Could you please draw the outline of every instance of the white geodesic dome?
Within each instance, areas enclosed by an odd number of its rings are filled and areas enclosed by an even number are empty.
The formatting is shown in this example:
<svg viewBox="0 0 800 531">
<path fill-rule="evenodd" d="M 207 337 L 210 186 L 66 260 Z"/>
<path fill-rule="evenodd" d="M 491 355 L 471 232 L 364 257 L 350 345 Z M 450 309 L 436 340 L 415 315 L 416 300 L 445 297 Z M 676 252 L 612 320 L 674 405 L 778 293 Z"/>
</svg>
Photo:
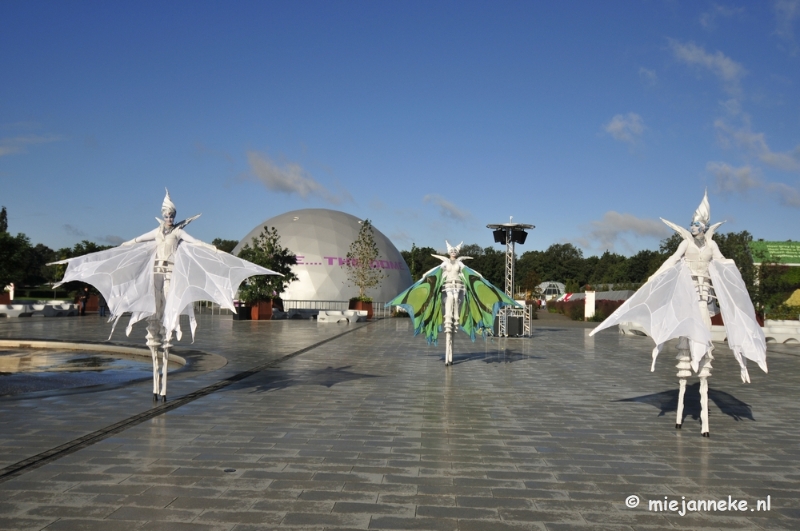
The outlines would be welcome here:
<svg viewBox="0 0 800 531">
<path fill-rule="evenodd" d="M 538 287 L 538 289 L 541 294 L 542 298 L 546 300 L 556 299 L 563 295 L 564 295 L 566 286 L 562 283 L 553 281 L 548 281 L 541 283 Z"/>
<path fill-rule="evenodd" d="M 266 227 L 275 227 L 280 237 L 280 244 L 298 256 L 298 264 L 292 268 L 299 279 L 291 283 L 282 295 L 283 300 L 310 300 L 345 301 L 358 295 L 358 289 L 347 280 L 347 269 L 343 265 L 352 242 L 356 240 L 361 226 L 361 219 L 343 212 L 325 209 L 305 209 L 288 212 L 271 218 L 255 227 L 243 238 L 231 253 L 235 255 Z M 376 264 L 386 275 L 379 287 L 367 290 L 367 295 L 377 302 L 389 301 L 412 284 L 409 269 L 402 256 L 390 240 L 373 225 L 374 239 L 380 252 Z"/>
</svg>

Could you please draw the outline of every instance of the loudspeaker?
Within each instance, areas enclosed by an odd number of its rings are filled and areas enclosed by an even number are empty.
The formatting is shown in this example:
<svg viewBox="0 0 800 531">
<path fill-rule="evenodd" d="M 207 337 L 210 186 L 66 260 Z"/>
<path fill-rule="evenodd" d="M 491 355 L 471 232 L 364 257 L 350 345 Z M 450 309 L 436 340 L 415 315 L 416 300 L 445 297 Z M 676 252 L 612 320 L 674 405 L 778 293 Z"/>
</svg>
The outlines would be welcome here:
<svg viewBox="0 0 800 531">
<path fill-rule="evenodd" d="M 523 317 L 511 316 L 506 318 L 506 332 L 509 337 L 521 336 L 523 333 Z M 500 317 L 496 315 L 493 328 L 495 337 L 499 335 Z"/>
</svg>

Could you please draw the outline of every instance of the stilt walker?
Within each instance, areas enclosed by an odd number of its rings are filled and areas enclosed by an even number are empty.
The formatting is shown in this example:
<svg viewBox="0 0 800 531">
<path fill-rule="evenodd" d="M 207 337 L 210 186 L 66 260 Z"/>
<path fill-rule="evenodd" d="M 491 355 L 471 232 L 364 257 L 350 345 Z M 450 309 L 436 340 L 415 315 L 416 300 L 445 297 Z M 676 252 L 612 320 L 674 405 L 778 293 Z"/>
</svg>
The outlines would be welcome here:
<svg viewBox="0 0 800 531">
<path fill-rule="evenodd" d="M 399 306 L 405 309 L 410 315 L 414 324 L 415 335 L 423 333 L 429 343 L 437 344 L 438 332 L 445 331 L 445 366 L 453 365 L 453 350 L 454 336 L 460 327 L 474 342 L 477 332 L 484 334 L 493 328 L 494 319 L 499 309 L 505 306 L 519 306 L 516 302 L 495 287 L 475 271 L 466 266 L 463 261 L 472 257 L 458 256 L 463 243 L 453 247 L 446 241 L 448 256 L 431 255 L 442 260 L 442 264 L 432 269 L 423 275 L 422 279 L 393 299 L 386 306 Z"/>
<path fill-rule="evenodd" d="M 104 297 L 108 304 L 113 332 L 120 317 L 128 311 L 132 314 L 125 333 L 130 334 L 133 324 L 141 320 L 147 319 L 146 343 L 151 352 L 153 363 L 153 399 L 166 402 L 168 365 L 173 334 L 181 341 L 180 315 L 188 315 L 193 339 L 196 326 L 193 311 L 193 302 L 201 300 L 213 301 L 235 313 L 233 298 L 241 282 L 250 276 L 277 273 L 224 252 L 189 235 L 183 229 L 200 215 L 175 223 L 176 208 L 167 190 L 161 209 L 162 219 L 156 218 L 159 223 L 158 227 L 115 248 L 53 263 L 68 264 L 64 277 L 55 287 L 65 282 L 80 281 L 93 285 Z"/>
<path fill-rule="evenodd" d="M 746 359 L 754 361 L 767 373 L 765 335 L 756 320 L 754 308 L 741 275 L 732 260 L 725 259 L 712 237 L 720 223 L 709 226 L 710 210 L 707 193 L 695 212 L 689 230 L 663 219 L 661 220 L 684 238 L 678 248 L 650 278 L 645 285 L 593 331 L 590 336 L 603 329 L 621 322 L 635 322 L 645 328 L 657 344 L 653 352 L 653 371 L 656 358 L 667 340 L 679 337 L 677 373 L 679 388 L 676 429 L 682 428 L 686 380 L 694 371 L 700 379 L 701 411 L 701 433 L 705 438 L 710 436 L 708 416 L 708 379 L 711 375 L 714 346 L 711 341 L 711 316 L 721 310 L 729 347 L 740 365 L 742 382 L 750 383 Z"/>
</svg>

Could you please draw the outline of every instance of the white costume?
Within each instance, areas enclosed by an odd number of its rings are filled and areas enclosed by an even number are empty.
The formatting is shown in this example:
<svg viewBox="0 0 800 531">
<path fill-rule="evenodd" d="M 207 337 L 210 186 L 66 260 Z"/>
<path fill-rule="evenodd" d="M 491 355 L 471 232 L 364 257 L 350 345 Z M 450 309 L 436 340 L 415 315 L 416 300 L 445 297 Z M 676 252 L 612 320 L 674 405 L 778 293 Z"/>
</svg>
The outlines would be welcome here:
<svg viewBox="0 0 800 531">
<path fill-rule="evenodd" d="M 167 365 L 173 332 L 179 341 L 182 336 L 179 320 L 181 314 L 188 315 L 193 338 L 196 327 L 192 305 L 194 301 L 209 300 L 235 312 L 233 298 L 241 282 L 253 275 L 278 273 L 233 256 L 190 236 L 182 229 L 200 215 L 195 216 L 177 224 L 173 223 L 176 210 L 167 191 L 162 207 L 163 220 L 157 218 L 159 227 L 118 247 L 54 263 L 67 263 L 68 267 L 61 282 L 81 281 L 93 285 L 107 301 L 113 325 L 111 335 L 120 317 L 128 311 L 132 314 L 125 333 L 130 334 L 133 324 L 143 319 L 148 319 L 147 343 L 153 357 L 154 373 L 153 399 L 160 397 L 166 402 Z M 159 347 L 162 351 L 162 368 L 159 376 Z"/>
<path fill-rule="evenodd" d="M 680 384 L 676 428 L 681 428 L 686 379 L 694 370 L 700 378 L 701 408 L 701 433 L 708 438 L 708 388 L 707 379 L 710 375 L 713 346 L 711 342 L 711 310 L 715 311 L 718 301 L 723 317 L 729 346 L 740 365 L 742 381 L 748 384 L 750 380 L 745 359 L 755 361 L 763 371 L 767 373 L 765 336 L 756 321 L 754 309 L 741 276 L 733 261 L 724 258 L 712 236 L 721 223 L 709 226 L 710 210 L 707 193 L 694 215 L 691 229 L 687 230 L 666 220 L 661 219 L 684 238 L 676 251 L 651 277 L 645 285 L 593 331 L 590 335 L 621 322 L 636 322 L 645 328 L 656 343 L 653 353 L 653 371 L 656 358 L 667 340 L 679 337 L 677 374 Z"/>
<path fill-rule="evenodd" d="M 465 290 L 463 279 L 463 271 L 465 267 L 462 260 L 472 257 L 458 257 L 463 242 L 454 247 L 446 240 L 449 258 L 438 255 L 431 255 L 442 260 L 442 292 L 444 313 L 443 320 L 446 342 L 445 365 L 453 365 L 453 343 L 452 334 L 458 331 L 460 310 L 464 300 Z"/>
</svg>

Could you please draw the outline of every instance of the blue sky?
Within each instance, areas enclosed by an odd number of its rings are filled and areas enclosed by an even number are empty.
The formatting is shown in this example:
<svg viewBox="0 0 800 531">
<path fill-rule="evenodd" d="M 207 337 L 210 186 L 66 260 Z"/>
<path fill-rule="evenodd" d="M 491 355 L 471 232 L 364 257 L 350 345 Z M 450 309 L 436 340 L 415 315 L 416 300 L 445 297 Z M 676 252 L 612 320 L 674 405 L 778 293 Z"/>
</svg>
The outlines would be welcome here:
<svg viewBox="0 0 800 531">
<path fill-rule="evenodd" d="M 304 208 L 333 208 L 370 220 L 402 250 L 415 244 L 442 249 L 445 241 L 493 245 L 487 224 L 514 221 L 536 225 L 520 252 L 571 241 L 588 255 L 610 250 L 625 254 L 656 247 L 670 232 L 659 217 L 687 226 L 707 187 L 713 221 L 728 220 L 720 232 L 746 230 L 766 240 L 798 239 L 800 220 L 800 0 L 719 2 L 662 0 L 610 2 L 285 1 L 49 2 L 32 0 L 0 2 L 0 203 L 9 209 L 9 230 L 56 249 L 85 239 L 113 245 L 154 228 L 166 185 L 178 207 L 178 218 L 203 213 L 188 231 L 198 239 L 239 239 L 264 220 L 287 211 Z"/>
</svg>

